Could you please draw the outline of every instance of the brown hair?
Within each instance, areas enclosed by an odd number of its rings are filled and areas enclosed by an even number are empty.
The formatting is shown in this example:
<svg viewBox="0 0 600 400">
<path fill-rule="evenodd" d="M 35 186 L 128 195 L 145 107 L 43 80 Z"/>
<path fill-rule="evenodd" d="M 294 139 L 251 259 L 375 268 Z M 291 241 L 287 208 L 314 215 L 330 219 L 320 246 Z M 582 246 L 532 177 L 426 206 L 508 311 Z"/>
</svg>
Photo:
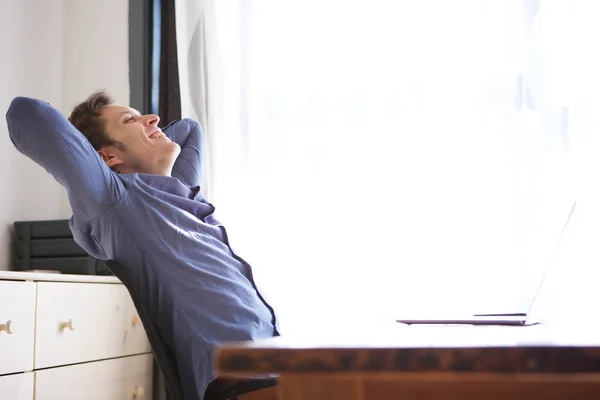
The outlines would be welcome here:
<svg viewBox="0 0 600 400">
<path fill-rule="evenodd" d="M 91 94 L 87 99 L 76 106 L 72 111 L 68 119 L 88 140 L 97 151 L 106 146 L 114 145 L 119 143 L 110 139 L 106 131 L 106 121 L 101 116 L 101 109 L 105 106 L 113 104 L 113 99 L 104 91 L 98 91 Z"/>
</svg>

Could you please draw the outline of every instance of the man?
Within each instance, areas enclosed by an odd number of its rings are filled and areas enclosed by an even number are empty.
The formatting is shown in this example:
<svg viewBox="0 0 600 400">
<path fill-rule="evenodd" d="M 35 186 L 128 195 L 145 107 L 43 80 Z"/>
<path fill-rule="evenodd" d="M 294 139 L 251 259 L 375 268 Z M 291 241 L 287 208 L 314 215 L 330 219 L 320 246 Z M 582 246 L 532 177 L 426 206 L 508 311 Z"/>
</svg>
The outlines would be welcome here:
<svg viewBox="0 0 600 400">
<path fill-rule="evenodd" d="M 225 228 L 213 217 L 214 207 L 200 195 L 203 135 L 198 123 L 188 119 L 172 123 L 162 131 L 156 126 L 160 119 L 155 115 L 141 115 L 131 108 L 114 104 L 104 92 L 97 92 L 76 107 L 68 120 L 48 104 L 38 100 L 20 97 L 13 100 L 7 113 L 8 127 L 11 139 L 18 150 L 46 169 L 67 189 L 73 213 L 70 224 L 76 242 L 94 257 L 105 260 L 115 260 L 122 269 L 119 273 L 136 294 L 175 357 L 186 399 L 201 399 L 212 378 L 212 351 L 219 342 L 261 339 L 277 334 L 275 314 L 256 289 L 249 265 L 234 253 L 230 246 Z"/>
</svg>

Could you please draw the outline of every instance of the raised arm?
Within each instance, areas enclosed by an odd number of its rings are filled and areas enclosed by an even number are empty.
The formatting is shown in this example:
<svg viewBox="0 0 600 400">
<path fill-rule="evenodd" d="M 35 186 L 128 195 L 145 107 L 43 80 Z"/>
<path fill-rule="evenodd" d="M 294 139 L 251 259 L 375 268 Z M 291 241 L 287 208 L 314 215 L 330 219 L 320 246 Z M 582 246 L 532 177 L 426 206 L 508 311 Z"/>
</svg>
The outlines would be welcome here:
<svg viewBox="0 0 600 400">
<path fill-rule="evenodd" d="M 176 161 L 173 168 L 172 176 L 177 178 L 183 183 L 191 187 L 202 185 L 202 180 L 204 141 L 203 132 L 198 122 L 190 119 L 184 119 L 168 125 L 163 132 L 173 141 L 179 144 L 181 148 L 181 152 Z"/>
<path fill-rule="evenodd" d="M 73 223 L 77 226 L 98 217 L 118 200 L 124 191 L 123 184 L 102 160 L 85 137 L 59 112 L 43 101 L 18 96 L 12 101 L 6 116 L 10 137 L 16 148 L 22 153 L 44 168 L 61 184 L 66 188 L 75 219 Z"/>
</svg>

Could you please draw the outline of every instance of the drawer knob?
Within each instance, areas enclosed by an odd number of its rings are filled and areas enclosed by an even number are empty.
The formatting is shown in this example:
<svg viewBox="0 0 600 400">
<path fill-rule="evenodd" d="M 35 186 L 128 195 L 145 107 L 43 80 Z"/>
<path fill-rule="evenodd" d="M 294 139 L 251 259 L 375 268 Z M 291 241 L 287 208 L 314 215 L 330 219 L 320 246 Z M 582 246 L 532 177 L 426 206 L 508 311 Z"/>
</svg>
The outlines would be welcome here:
<svg viewBox="0 0 600 400">
<path fill-rule="evenodd" d="M 72 318 L 65 322 L 62 322 L 61 324 L 61 328 L 60 326 L 61 331 L 67 330 L 74 331 L 73 322 Z"/>
<path fill-rule="evenodd" d="M 13 321 L 9 320 L 4 324 L 0 324 L 0 332 L 4 331 L 8 334 L 12 334 L 13 333 L 10 328 L 11 322 Z"/>
<path fill-rule="evenodd" d="M 139 316 L 137 315 L 133 317 L 132 317 L 131 321 L 131 325 L 134 327 L 141 324 L 141 320 Z"/>
<path fill-rule="evenodd" d="M 143 386 L 139 386 L 139 385 L 135 387 L 132 394 L 132 399 L 134 400 L 143 399 L 145 396 L 145 390 Z"/>
</svg>

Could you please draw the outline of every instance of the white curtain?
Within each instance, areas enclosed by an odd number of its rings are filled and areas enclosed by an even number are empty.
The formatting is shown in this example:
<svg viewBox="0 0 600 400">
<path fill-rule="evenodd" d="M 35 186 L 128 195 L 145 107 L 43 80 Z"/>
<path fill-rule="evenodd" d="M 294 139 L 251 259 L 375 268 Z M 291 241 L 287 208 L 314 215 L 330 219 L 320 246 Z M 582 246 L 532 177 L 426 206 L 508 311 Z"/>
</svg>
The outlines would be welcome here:
<svg viewBox="0 0 600 400">
<path fill-rule="evenodd" d="M 600 58 L 596 56 L 600 2 L 581 0 L 396 0 L 347 1 L 327 0 L 177 0 L 176 9 L 183 115 L 200 120 L 208 138 L 210 159 L 205 190 L 230 234 L 234 248 L 254 266 L 256 280 L 278 311 L 283 329 L 316 329 L 323 321 L 334 325 L 342 321 L 392 321 L 395 315 L 445 308 L 470 311 L 488 311 L 502 303 L 502 311 L 524 311 L 547 264 L 573 200 L 589 189 L 598 147 L 597 135 Z"/>
</svg>

